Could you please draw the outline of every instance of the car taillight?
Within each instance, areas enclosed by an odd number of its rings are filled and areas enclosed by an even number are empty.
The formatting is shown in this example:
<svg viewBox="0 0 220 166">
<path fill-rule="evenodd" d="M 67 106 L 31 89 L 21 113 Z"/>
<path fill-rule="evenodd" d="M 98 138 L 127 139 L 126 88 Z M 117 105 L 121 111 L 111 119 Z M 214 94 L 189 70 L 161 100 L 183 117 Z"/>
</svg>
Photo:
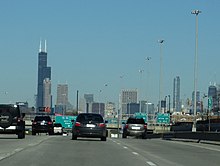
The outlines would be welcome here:
<svg viewBox="0 0 220 166">
<path fill-rule="evenodd" d="M 34 125 L 38 123 L 37 122 L 33 122 Z"/>
<path fill-rule="evenodd" d="M 81 126 L 80 122 L 76 122 L 75 125 L 75 127 L 80 127 Z"/>
<path fill-rule="evenodd" d="M 99 127 L 105 127 L 106 126 L 105 123 L 101 123 L 100 122 Z"/>
<path fill-rule="evenodd" d="M 53 124 L 51 123 L 53 122 L 48 122 L 49 125 Z"/>
<path fill-rule="evenodd" d="M 144 125 L 144 129 L 147 129 L 147 125 Z"/>
<path fill-rule="evenodd" d="M 127 129 L 128 128 L 128 124 L 126 124 L 125 128 Z"/>
</svg>

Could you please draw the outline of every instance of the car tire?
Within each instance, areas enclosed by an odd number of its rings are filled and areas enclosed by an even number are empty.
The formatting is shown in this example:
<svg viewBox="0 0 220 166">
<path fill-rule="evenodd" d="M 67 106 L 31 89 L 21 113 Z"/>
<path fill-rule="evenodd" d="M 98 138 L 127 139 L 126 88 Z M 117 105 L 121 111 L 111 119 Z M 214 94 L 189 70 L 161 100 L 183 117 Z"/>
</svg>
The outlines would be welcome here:
<svg viewBox="0 0 220 166">
<path fill-rule="evenodd" d="M 32 135 L 35 136 L 36 134 L 36 132 L 32 131 Z"/>
<path fill-rule="evenodd" d="M 52 132 L 48 132 L 49 135 L 54 135 L 54 133 Z"/>
<path fill-rule="evenodd" d="M 22 130 L 18 132 L 18 139 L 22 139 L 25 138 L 25 132 L 26 131 Z"/>
<path fill-rule="evenodd" d="M 147 133 L 143 133 L 142 138 L 143 139 L 147 139 Z"/>
<path fill-rule="evenodd" d="M 72 135 L 72 140 L 77 140 L 77 135 L 76 137 L 73 133 Z"/>
<path fill-rule="evenodd" d="M 0 112 L 0 117 L 5 116 L 9 117 L 8 118 L 7 121 L 2 122 L 0 119 L 0 127 L 5 128 L 7 128 L 11 126 L 13 120 L 13 116 L 11 112 L 9 111 L 4 111 Z"/>
<path fill-rule="evenodd" d="M 108 139 L 105 137 L 101 137 L 101 141 L 106 141 Z"/>
<path fill-rule="evenodd" d="M 127 136 L 124 132 L 122 135 L 122 138 L 127 138 Z"/>
</svg>

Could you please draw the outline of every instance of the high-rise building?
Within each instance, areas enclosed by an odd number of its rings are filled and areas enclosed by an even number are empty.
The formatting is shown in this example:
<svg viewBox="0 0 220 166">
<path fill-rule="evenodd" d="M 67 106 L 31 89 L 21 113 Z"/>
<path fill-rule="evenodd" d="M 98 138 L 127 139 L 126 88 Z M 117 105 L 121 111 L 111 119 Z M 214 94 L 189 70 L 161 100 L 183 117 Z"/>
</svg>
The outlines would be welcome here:
<svg viewBox="0 0 220 166">
<path fill-rule="evenodd" d="M 200 97 L 200 91 L 197 91 L 196 94 L 196 112 L 200 112 L 201 108 Z M 194 92 L 193 90 L 192 97 L 192 114 L 194 111 Z"/>
<path fill-rule="evenodd" d="M 211 98 L 212 100 L 212 106 L 211 110 L 212 108 L 214 112 L 217 112 L 218 110 L 218 101 L 219 101 L 218 97 L 218 93 L 219 93 L 216 86 L 212 85 L 210 85 L 208 89 L 208 98 Z"/>
<path fill-rule="evenodd" d="M 173 110 L 177 111 L 175 112 L 179 112 L 181 111 L 181 107 L 180 92 L 180 77 L 178 76 L 174 78 L 173 87 Z"/>
<path fill-rule="evenodd" d="M 67 105 L 68 103 L 68 85 L 66 84 L 58 84 L 57 87 L 57 98 L 56 105 Z"/>
<path fill-rule="evenodd" d="M 52 106 L 52 102 L 51 87 L 51 80 L 49 78 L 45 78 L 47 79 L 44 79 L 43 84 L 43 105 L 44 107 L 48 107 L 51 108 Z"/>
<path fill-rule="evenodd" d="M 137 103 L 137 97 L 138 93 L 137 95 L 137 90 L 122 90 L 120 98 L 121 108 L 122 114 L 126 114 L 128 112 L 127 108 L 127 104 L 136 103 Z"/>
<path fill-rule="evenodd" d="M 45 42 L 45 46 L 44 50 L 42 50 L 41 41 L 40 42 L 40 46 L 38 56 L 38 75 L 37 92 L 37 102 L 36 107 L 37 105 L 37 111 L 40 107 L 44 107 L 44 97 L 43 84 L 45 79 L 48 78 L 50 81 L 51 79 L 51 67 L 48 67 L 47 64 L 47 55 L 46 44 L 46 40 Z"/>
</svg>

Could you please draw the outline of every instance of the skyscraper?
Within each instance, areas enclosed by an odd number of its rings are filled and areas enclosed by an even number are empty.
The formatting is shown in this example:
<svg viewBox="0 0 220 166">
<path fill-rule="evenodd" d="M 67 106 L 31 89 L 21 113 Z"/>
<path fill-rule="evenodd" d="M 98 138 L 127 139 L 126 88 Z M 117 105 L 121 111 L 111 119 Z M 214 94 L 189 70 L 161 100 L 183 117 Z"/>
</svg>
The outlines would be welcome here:
<svg viewBox="0 0 220 166">
<path fill-rule="evenodd" d="M 128 112 L 127 108 L 127 104 L 136 103 L 137 103 L 137 90 L 122 90 L 121 95 L 120 101 L 121 105 L 121 108 L 122 114 L 126 114 Z"/>
<path fill-rule="evenodd" d="M 46 78 L 45 80 L 44 78 L 43 85 L 43 105 L 44 107 L 48 107 L 51 108 L 52 104 L 51 88 L 51 80 L 48 79 L 50 78 Z"/>
<path fill-rule="evenodd" d="M 173 108 L 176 112 L 180 112 L 181 111 L 181 107 L 180 94 L 180 78 L 181 77 L 177 76 L 174 78 L 173 87 Z"/>
<path fill-rule="evenodd" d="M 47 79 L 51 80 L 51 67 L 48 67 L 47 64 L 47 57 L 46 44 L 46 40 L 45 42 L 45 46 L 43 51 L 42 49 L 41 42 L 40 40 L 40 44 L 38 56 L 38 75 L 37 92 L 37 102 L 36 107 L 37 105 L 37 109 L 38 111 L 39 107 L 44 107 L 44 96 L 43 83 L 45 79 Z"/>
<path fill-rule="evenodd" d="M 57 89 L 57 100 L 56 104 L 59 105 L 67 105 L 68 103 L 68 85 L 66 84 L 58 84 Z"/>
</svg>

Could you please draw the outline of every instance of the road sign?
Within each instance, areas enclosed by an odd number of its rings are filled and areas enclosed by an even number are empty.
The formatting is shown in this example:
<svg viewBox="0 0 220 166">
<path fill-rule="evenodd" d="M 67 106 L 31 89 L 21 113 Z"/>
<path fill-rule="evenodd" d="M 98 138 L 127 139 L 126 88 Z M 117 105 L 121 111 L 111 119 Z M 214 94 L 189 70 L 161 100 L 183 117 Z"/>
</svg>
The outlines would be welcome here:
<svg viewBox="0 0 220 166">
<path fill-rule="evenodd" d="M 157 123 L 169 124 L 170 122 L 170 114 L 166 113 L 162 114 L 164 113 L 158 113 L 157 116 Z"/>
<path fill-rule="evenodd" d="M 71 120 L 76 120 L 76 117 L 78 116 L 56 116 L 55 119 L 56 124 L 57 123 L 61 123 L 64 128 L 72 128 L 72 124 Z"/>
</svg>

